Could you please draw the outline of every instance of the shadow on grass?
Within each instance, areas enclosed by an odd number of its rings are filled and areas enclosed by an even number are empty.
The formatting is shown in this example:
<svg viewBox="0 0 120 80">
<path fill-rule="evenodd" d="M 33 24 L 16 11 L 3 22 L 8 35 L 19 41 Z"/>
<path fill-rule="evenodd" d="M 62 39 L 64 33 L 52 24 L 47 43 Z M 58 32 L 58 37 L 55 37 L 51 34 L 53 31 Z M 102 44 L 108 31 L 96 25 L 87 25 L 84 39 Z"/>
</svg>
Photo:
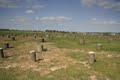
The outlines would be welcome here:
<svg viewBox="0 0 120 80">
<path fill-rule="evenodd" d="M 41 59 L 37 59 L 36 62 L 38 62 L 45 59 L 41 58 Z"/>
<path fill-rule="evenodd" d="M 11 56 L 4 56 L 4 58 L 9 58 L 13 56 Z"/>
</svg>

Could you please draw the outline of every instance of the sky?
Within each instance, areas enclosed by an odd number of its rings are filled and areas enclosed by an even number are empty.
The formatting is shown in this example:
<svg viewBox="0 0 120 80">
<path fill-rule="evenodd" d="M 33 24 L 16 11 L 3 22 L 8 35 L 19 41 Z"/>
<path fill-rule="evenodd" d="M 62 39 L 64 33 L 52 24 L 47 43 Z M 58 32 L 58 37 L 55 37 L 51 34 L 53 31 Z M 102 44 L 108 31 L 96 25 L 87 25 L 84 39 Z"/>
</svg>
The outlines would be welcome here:
<svg viewBox="0 0 120 80">
<path fill-rule="evenodd" d="M 0 0 L 0 28 L 12 29 L 27 30 L 53 30 L 70 31 L 89 32 L 120 32 L 120 0 Z"/>
</svg>

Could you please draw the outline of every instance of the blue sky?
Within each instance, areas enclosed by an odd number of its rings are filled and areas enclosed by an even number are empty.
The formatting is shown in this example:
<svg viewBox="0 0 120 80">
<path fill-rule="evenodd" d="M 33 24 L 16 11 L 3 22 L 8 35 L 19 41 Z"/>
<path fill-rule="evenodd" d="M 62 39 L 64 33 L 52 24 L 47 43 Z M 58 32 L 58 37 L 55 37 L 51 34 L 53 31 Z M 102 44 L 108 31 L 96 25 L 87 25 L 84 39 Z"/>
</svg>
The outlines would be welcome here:
<svg viewBox="0 0 120 80">
<path fill-rule="evenodd" d="M 72 31 L 89 32 L 120 32 L 120 1 L 118 0 L 0 0 L 0 28 L 18 29 L 23 30 L 44 30 L 48 29 L 53 30 Z"/>
</svg>

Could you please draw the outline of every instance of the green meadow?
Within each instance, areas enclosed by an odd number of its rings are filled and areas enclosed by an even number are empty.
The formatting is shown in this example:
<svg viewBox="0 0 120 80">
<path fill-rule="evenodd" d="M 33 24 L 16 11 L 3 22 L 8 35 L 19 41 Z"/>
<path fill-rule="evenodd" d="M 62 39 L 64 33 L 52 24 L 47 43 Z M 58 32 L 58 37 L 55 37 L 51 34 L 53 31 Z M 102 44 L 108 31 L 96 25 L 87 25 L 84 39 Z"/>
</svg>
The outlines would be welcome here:
<svg viewBox="0 0 120 80">
<path fill-rule="evenodd" d="M 120 36 L 119 34 L 115 35 L 106 34 L 102 35 L 97 35 L 87 34 L 85 35 L 81 33 L 74 33 L 68 32 L 70 33 L 62 32 L 52 32 L 46 31 L 48 32 L 42 31 L 28 31 L 8 30 L 2 31 L 1 29 L 0 34 L 0 47 L 4 49 L 4 53 L 5 57 L 4 58 L 0 58 L 0 80 L 120 80 Z M 46 50 L 47 51 L 43 51 L 37 52 L 37 60 L 36 62 L 32 61 L 30 51 L 32 50 L 36 50 L 38 45 L 39 45 L 42 44 Z M 92 64 L 89 63 L 88 58 L 88 52 L 91 51 L 95 52 L 96 56 L 96 62 Z M 3 48 L 5 47 L 4 43 L 9 43 L 10 48 Z M 96 44 L 100 44 L 103 45 L 99 48 L 101 49 L 96 49 Z M 12 39 L 13 35 L 14 36 L 16 40 L 14 42 Z M 41 42 L 42 37 L 43 39 L 44 37 L 45 41 L 46 42 Z M 84 44 L 81 43 L 81 40 L 85 40 Z"/>
</svg>

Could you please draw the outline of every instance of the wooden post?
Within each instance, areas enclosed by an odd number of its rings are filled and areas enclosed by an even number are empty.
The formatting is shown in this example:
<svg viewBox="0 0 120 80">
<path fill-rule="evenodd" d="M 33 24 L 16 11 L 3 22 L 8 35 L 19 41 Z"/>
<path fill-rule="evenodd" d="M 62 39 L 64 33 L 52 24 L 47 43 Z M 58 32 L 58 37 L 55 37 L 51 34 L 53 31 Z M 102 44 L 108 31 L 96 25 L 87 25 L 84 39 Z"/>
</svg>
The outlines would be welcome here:
<svg viewBox="0 0 120 80">
<path fill-rule="evenodd" d="M 9 48 L 9 43 L 6 43 L 4 44 L 5 48 Z"/>
<path fill-rule="evenodd" d="M 90 64 L 92 64 L 96 62 L 96 59 L 95 52 L 88 52 L 89 58 L 88 59 Z"/>
<path fill-rule="evenodd" d="M 32 57 L 31 57 L 34 62 L 36 62 L 36 52 L 37 51 L 33 50 L 31 51 L 30 52 L 30 53 Z"/>
<path fill-rule="evenodd" d="M 4 55 L 3 48 L 0 48 L 0 57 L 3 58 L 4 58 Z"/>
</svg>

